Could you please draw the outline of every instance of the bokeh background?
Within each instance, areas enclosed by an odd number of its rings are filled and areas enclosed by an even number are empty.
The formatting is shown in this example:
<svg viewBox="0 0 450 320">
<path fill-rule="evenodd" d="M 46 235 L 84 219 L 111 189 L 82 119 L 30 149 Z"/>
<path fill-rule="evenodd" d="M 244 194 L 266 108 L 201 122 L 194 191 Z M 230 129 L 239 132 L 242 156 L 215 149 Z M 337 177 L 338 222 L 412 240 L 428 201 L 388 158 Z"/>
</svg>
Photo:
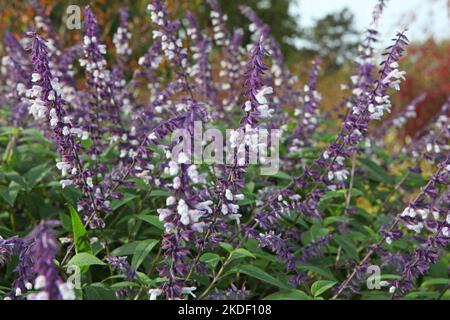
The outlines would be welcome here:
<svg viewBox="0 0 450 320">
<path fill-rule="evenodd" d="M 229 26 L 246 28 L 248 22 L 239 12 L 238 5 L 245 4 L 251 6 L 265 22 L 271 26 L 271 33 L 280 43 L 287 62 L 294 74 L 298 75 L 301 84 L 306 77 L 312 59 L 319 55 L 324 60 L 324 66 L 320 77 L 319 90 L 324 98 L 322 109 L 332 114 L 333 108 L 344 98 L 339 84 L 347 83 L 353 68 L 352 61 L 356 54 L 356 48 L 370 19 L 375 0 L 219 0 L 220 4 L 229 17 Z M 396 32 L 407 28 L 411 43 L 407 57 L 402 63 L 408 75 L 400 93 L 396 95 L 393 112 L 400 110 L 409 102 L 422 93 L 427 93 L 427 98 L 418 107 L 418 117 L 410 121 L 402 134 L 403 138 L 411 135 L 425 125 L 446 100 L 450 92 L 450 0 L 390 0 L 381 21 L 379 51 L 389 44 L 390 39 Z M 90 4 L 97 15 L 102 28 L 104 41 L 112 48 L 111 38 L 118 26 L 118 15 L 120 6 L 128 6 L 132 17 L 133 48 L 134 56 L 132 64 L 137 64 L 137 59 L 144 54 L 151 42 L 150 20 L 145 11 L 147 0 L 110 1 L 105 0 L 87 1 L 15 0 L 17 1 L 0 1 L 0 37 L 7 30 L 19 35 L 33 28 L 35 8 L 33 2 L 38 3 L 52 20 L 63 44 L 68 46 L 80 40 L 81 34 L 80 30 L 68 30 L 63 23 L 67 6 L 73 4 L 82 6 Z M 203 0 L 167 0 L 170 14 L 182 19 L 188 9 L 198 14 L 202 26 L 210 25 L 208 10 Z M 0 55 L 3 50 L 0 43 Z"/>
</svg>

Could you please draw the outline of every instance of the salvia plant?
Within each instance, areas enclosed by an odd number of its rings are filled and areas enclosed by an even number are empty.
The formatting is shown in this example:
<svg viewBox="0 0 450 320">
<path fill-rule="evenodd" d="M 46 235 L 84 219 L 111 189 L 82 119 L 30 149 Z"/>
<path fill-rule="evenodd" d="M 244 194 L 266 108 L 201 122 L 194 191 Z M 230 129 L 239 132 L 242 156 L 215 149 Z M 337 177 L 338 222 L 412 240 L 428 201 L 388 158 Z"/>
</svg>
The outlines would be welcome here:
<svg viewBox="0 0 450 320">
<path fill-rule="evenodd" d="M 269 27 L 250 7 L 240 6 L 241 13 L 248 19 L 248 30 L 228 28 L 227 18 L 216 0 L 207 0 L 204 5 L 211 15 L 207 27 L 191 12 L 184 12 L 180 20 L 174 18 L 163 0 L 150 1 L 146 14 L 152 40 L 142 58 L 133 53 L 133 23 L 127 7 L 120 10 L 117 29 L 112 39 L 105 39 L 93 7 L 84 7 L 79 43 L 66 47 L 39 1 L 30 1 L 36 12 L 35 23 L 27 33 L 19 36 L 7 31 L 3 40 L 0 85 L 1 119 L 0 148 L 2 155 L 0 170 L 0 297 L 4 299 L 151 299 L 448 299 L 448 258 L 450 213 L 449 102 L 429 123 L 401 146 L 386 137 L 401 131 L 425 99 L 425 92 L 390 116 L 392 95 L 401 88 L 407 74 L 400 67 L 408 46 L 407 30 L 398 32 L 390 42 L 378 38 L 377 28 L 387 1 L 377 0 L 372 21 L 361 41 L 350 80 L 342 85 L 346 97 L 333 108 L 335 114 L 325 112 L 318 84 L 321 74 L 321 58 L 312 60 L 308 78 L 300 79 L 286 66 L 282 52 Z M 277 161 L 276 171 L 263 175 L 263 168 L 269 162 Z M 278 133 L 260 141 L 257 134 L 263 131 Z M 225 135 L 225 146 L 218 148 L 216 143 Z M 384 43 L 386 47 L 382 55 L 377 54 Z"/>
</svg>

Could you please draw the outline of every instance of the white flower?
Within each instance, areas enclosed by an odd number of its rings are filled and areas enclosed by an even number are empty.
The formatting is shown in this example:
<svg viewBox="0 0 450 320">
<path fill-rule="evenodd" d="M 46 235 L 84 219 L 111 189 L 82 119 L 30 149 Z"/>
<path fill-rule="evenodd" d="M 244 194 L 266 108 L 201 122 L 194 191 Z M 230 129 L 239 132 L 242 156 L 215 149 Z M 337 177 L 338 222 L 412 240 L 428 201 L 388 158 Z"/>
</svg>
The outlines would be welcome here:
<svg viewBox="0 0 450 320">
<path fill-rule="evenodd" d="M 151 289 L 149 290 L 150 300 L 156 300 L 158 296 L 159 297 L 162 293 L 162 290 L 160 289 Z"/>
<path fill-rule="evenodd" d="M 417 215 L 418 214 L 423 218 L 421 219 L 426 219 L 428 216 L 430 212 L 428 209 L 418 209 L 417 211 Z"/>
<path fill-rule="evenodd" d="M 233 196 L 234 200 L 242 200 L 244 199 L 244 195 L 242 194 L 236 194 Z"/>
<path fill-rule="evenodd" d="M 34 288 L 37 290 L 39 290 L 45 287 L 46 285 L 46 280 L 45 276 L 41 275 L 40 275 L 35 279 Z"/>
<path fill-rule="evenodd" d="M 230 133 L 230 138 L 229 138 L 231 146 L 231 148 L 234 148 L 238 147 L 241 137 L 241 133 L 237 130 L 232 130 Z"/>
<path fill-rule="evenodd" d="M 272 87 L 264 86 L 259 90 L 255 96 L 255 97 L 259 104 L 263 105 L 268 103 L 268 102 L 265 96 L 273 93 L 273 89 Z"/>
<path fill-rule="evenodd" d="M 173 196 L 171 196 L 166 199 L 166 204 L 167 206 L 171 206 L 171 205 L 175 204 L 176 200 L 177 199 Z"/>
<path fill-rule="evenodd" d="M 387 281 L 380 281 L 379 285 L 380 283 L 380 286 L 384 287 L 389 286 L 389 282 Z"/>
<path fill-rule="evenodd" d="M 189 163 L 190 159 L 189 158 L 186 154 L 187 153 L 181 152 L 178 156 L 178 163 L 183 164 Z"/>
<path fill-rule="evenodd" d="M 66 136 L 70 134 L 70 129 L 66 126 L 64 126 L 62 132 L 63 135 Z"/>
<path fill-rule="evenodd" d="M 32 80 L 32 82 L 36 82 L 40 80 L 41 80 L 41 75 L 37 73 L 33 73 L 32 76 L 31 82 Z"/>
<path fill-rule="evenodd" d="M 389 289 L 389 293 L 393 294 L 396 290 L 396 287 L 395 286 L 391 286 Z"/>
<path fill-rule="evenodd" d="M 192 292 L 194 291 L 198 288 L 194 287 L 183 287 L 182 289 L 182 293 L 184 294 L 188 294 L 195 298 L 196 298 L 196 295 Z"/>
<path fill-rule="evenodd" d="M 180 199 L 177 206 L 177 211 L 178 213 L 181 217 L 180 221 L 185 225 L 188 225 L 190 220 L 189 217 L 189 208 L 184 199 Z"/>
<path fill-rule="evenodd" d="M 156 140 L 157 138 L 156 134 L 157 133 L 153 132 L 149 134 L 148 137 L 149 140 Z"/>
<path fill-rule="evenodd" d="M 198 222 L 200 218 L 204 215 L 204 212 L 201 210 L 196 209 L 194 210 L 189 210 L 188 215 L 189 213 L 190 220 L 195 223 L 196 222 Z"/>
<path fill-rule="evenodd" d="M 26 281 L 25 286 L 27 290 L 32 290 L 33 286 L 30 282 L 27 282 Z"/>
<path fill-rule="evenodd" d="M 209 200 L 202 202 L 195 205 L 195 208 L 201 210 L 205 210 L 209 213 L 212 213 L 212 209 L 209 207 L 214 203 L 210 200 Z"/>
<path fill-rule="evenodd" d="M 198 223 L 194 223 L 191 228 L 192 230 L 197 232 L 202 233 L 204 232 L 204 228 L 207 226 L 206 223 L 202 222 L 196 222 Z"/>
<path fill-rule="evenodd" d="M 55 99 L 55 93 L 52 89 L 48 95 L 47 99 L 50 101 L 54 101 Z"/>
<path fill-rule="evenodd" d="M 227 215 L 229 213 L 228 208 L 229 207 L 225 204 L 222 204 L 221 209 L 221 211 L 223 215 Z"/>
<path fill-rule="evenodd" d="M 37 100 L 34 100 L 32 105 L 29 108 L 29 113 L 32 114 L 35 119 L 40 119 L 44 118 L 46 110 L 46 108 L 44 103 L 45 102 L 40 99 L 35 99 Z"/>
<path fill-rule="evenodd" d="M 25 94 L 27 90 L 26 86 L 22 83 L 18 83 L 16 87 L 16 89 L 19 95 Z"/>
<path fill-rule="evenodd" d="M 334 173 L 331 171 L 329 171 L 328 174 L 328 180 L 330 180 L 330 181 L 334 179 Z"/>
<path fill-rule="evenodd" d="M 73 181 L 69 179 L 64 179 L 66 180 L 61 180 L 60 183 L 63 189 L 68 186 L 73 185 L 74 182 Z"/>
<path fill-rule="evenodd" d="M 179 167 L 177 163 L 173 161 L 171 161 L 169 162 L 169 166 L 168 173 L 172 176 L 177 175 L 179 171 Z"/>
<path fill-rule="evenodd" d="M 267 118 L 271 117 L 274 111 L 272 108 L 271 110 L 267 104 L 264 104 L 257 107 L 257 108 L 260 114 L 261 118 Z"/>
<path fill-rule="evenodd" d="M 230 201 L 234 200 L 233 199 L 233 195 L 232 192 L 228 189 L 226 189 L 225 194 L 226 199 Z"/>
<path fill-rule="evenodd" d="M 73 289 L 73 284 L 69 282 L 67 282 L 58 285 L 58 288 L 61 294 L 63 300 L 75 300 L 75 293 Z"/>
<path fill-rule="evenodd" d="M 174 178 L 173 183 L 173 188 L 176 190 L 180 188 L 181 184 L 181 180 L 178 176 Z"/>
<path fill-rule="evenodd" d="M 165 219 L 169 216 L 172 215 L 172 211 L 169 209 L 164 208 L 160 208 L 156 210 L 159 215 L 159 219 L 161 222 L 166 220 Z"/>
<path fill-rule="evenodd" d="M 410 218 L 415 218 L 416 214 L 417 214 L 415 210 L 409 207 L 407 207 L 401 214 L 402 217 L 407 216 L 412 217 Z"/>
<path fill-rule="evenodd" d="M 88 177 L 86 180 L 87 185 L 92 188 L 94 187 L 93 182 L 93 181 L 92 177 Z"/>
<path fill-rule="evenodd" d="M 229 204 L 228 206 L 229 208 L 232 212 L 233 213 L 237 213 L 239 209 L 239 205 L 233 204 Z"/>
<path fill-rule="evenodd" d="M 22 294 L 22 292 L 20 288 L 16 288 L 15 292 L 15 296 L 21 296 Z"/>
<path fill-rule="evenodd" d="M 407 225 L 405 226 L 410 230 L 412 230 L 416 232 L 416 233 L 420 233 L 424 226 L 422 222 L 417 223 L 419 224 Z"/>
<path fill-rule="evenodd" d="M 240 214 L 232 214 L 228 215 L 228 216 L 230 220 L 234 220 L 238 223 L 236 224 L 240 224 L 240 218 L 243 216 Z"/>
<path fill-rule="evenodd" d="M 57 161 L 56 166 L 61 172 L 62 176 L 66 176 L 68 171 L 69 169 L 70 171 L 71 167 L 70 163 L 64 162 L 58 162 Z"/>
<path fill-rule="evenodd" d="M 34 294 L 30 294 L 27 296 L 27 300 L 49 300 L 49 296 L 47 292 L 46 291 L 42 291 Z"/>
</svg>

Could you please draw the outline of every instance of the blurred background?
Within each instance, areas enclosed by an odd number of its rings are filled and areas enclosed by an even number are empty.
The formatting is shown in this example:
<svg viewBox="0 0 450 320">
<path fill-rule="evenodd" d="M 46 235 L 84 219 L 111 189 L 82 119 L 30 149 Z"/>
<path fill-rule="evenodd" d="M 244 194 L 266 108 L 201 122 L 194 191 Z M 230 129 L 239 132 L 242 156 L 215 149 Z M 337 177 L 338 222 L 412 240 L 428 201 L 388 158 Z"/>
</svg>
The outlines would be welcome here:
<svg viewBox="0 0 450 320">
<path fill-rule="evenodd" d="M 324 98 L 322 108 L 332 111 L 334 106 L 341 101 L 343 94 L 340 88 L 340 83 L 347 83 L 353 69 L 352 61 L 356 54 L 356 48 L 371 18 L 372 10 L 377 0 L 219 0 L 223 10 L 229 17 L 229 26 L 235 28 L 240 27 L 247 31 L 248 20 L 239 13 L 238 5 L 245 4 L 251 6 L 265 22 L 271 26 L 271 33 L 280 43 L 288 65 L 304 84 L 312 60 L 317 56 L 322 56 L 324 64 L 320 78 L 319 90 Z M 407 34 L 411 41 L 407 56 L 402 65 L 408 75 L 400 93 L 396 95 L 393 113 L 400 110 L 421 93 L 427 93 L 427 99 L 418 106 L 418 117 L 407 124 L 405 135 L 409 135 L 422 127 L 443 104 L 450 92 L 450 0 L 389 0 L 380 25 L 379 53 L 388 45 L 395 33 L 407 28 Z M 19 36 L 33 27 L 36 4 L 51 18 L 62 43 L 68 46 L 80 40 L 81 34 L 79 30 L 67 30 L 63 22 L 67 6 L 91 4 L 97 16 L 103 32 L 103 40 L 112 49 L 112 36 L 117 29 L 120 6 L 128 6 L 131 14 L 134 57 L 131 68 L 135 68 L 137 59 L 144 54 L 151 42 L 150 20 L 145 10 L 148 0 L 111 1 L 104 0 L 86 1 L 15 0 L 17 1 L 0 1 L 0 37 L 8 29 Z M 167 0 L 169 11 L 175 17 L 182 19 L 187 9 L 194 12 L 200 17 L 201 26 L 205 27 L 210 26 L 209 9 L 203 0 Z M 3 54 L 1 44 L 0 54 Z"/>
</svg>

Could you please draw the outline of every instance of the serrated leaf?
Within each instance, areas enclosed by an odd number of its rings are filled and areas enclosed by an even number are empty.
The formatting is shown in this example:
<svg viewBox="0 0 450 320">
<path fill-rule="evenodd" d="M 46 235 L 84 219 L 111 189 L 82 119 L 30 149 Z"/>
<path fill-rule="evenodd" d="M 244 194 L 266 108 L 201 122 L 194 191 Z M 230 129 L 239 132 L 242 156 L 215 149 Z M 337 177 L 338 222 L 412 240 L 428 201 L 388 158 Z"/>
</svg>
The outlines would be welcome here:
<svg viewBox="0 0 450 320">
<path fill-rule="evenodd" d="M 132 265 L 136 270 L 139 267 L 147 256 L 156 245 L 159 241 L 154 239 L 149 239 L 147 240 L 141 241 L 136 247 L 136 251 L 133 256 L 132 259 Z"/>
<path fill-rule="evenodd" d="M 314 282 L 311 287 L 311 293 L 316 297 L 320 296 L 321 294 L 325 292 L 329 289 L 333 287 L 336 283 L 337 282 L 326 280 L 319 280 L 315 282 Z"/>
</svg>

